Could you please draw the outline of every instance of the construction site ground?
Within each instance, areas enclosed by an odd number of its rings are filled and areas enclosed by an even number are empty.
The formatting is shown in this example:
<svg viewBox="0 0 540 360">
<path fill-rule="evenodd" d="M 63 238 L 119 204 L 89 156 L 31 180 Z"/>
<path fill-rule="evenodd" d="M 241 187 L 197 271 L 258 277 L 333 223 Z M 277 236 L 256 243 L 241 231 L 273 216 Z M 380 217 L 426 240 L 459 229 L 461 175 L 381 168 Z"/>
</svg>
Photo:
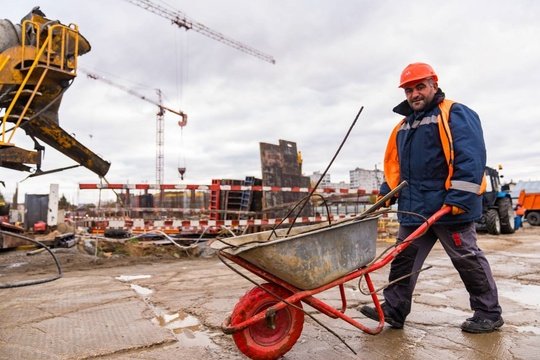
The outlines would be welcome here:
<svg viewBox="0 0 540 360">
<path fill-rule="evenodd" d="M 97 257 L 79 246 L 55 251 L 64 272 L 60 279 L 37 285 L 0 289 L 0 359 L 244 359 L 230 336 L 222 333 L 219 327 L 242 295 L 254 285 L 229 269 L 211 252 L 201 248 L 187 252 L 171 245 L 145 245 L 128 243 L 97 253 Z M 353 354 L 341 341 L 307 316 L 301 337 L 284 359 L 484 359 L 540 359 L 540 227 L 525 226 L 514 234 L 495 236 L 479 234 L 479 243 L 490 261 L 498 286 L 505 324 L 500 330 L 489 334 L 474 335 L 460 331 L 460 324 L 471 315 L 467 293 L 449 259 L 438 244 L 425 262 L 434 267 L 421 273 L 415 294 L 412 311 L 403 330 L 390 329 L 387 325 L 379 335 L 369 335 L 341 321 L 319 314 L 308 306 L 303 307 L 341 337 L 358 355 Z M 55 276 L 55 267 L 51 256 L 45 252 L 27 256 L 29 250 L 0 251 L 0 283 L 5 284 Z M 359 291 L 357 282 L 346 283 L 347 313 L 373 328 L 377 324 L 361 315 L 356 308 L 372 301 Z M 336 307 L 341 305 L 338 289 L 332 289 L 317 296 Z M 376 287 L 385 284 L 389 269 L 389 264 L 372 275 Z M 378 239 L 377 253 L 393 243 L 392 239 Z"/>
</svg>

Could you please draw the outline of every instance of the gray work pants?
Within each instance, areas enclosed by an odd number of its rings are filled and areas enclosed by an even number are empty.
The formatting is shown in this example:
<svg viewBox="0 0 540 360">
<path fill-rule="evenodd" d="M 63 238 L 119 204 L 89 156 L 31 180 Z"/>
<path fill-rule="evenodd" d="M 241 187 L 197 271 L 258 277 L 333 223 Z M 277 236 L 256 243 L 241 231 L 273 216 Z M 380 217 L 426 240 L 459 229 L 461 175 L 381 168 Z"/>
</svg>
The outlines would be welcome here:
<svg viewBox="0 0 540 360">
<path fill-rule="evenodd" d="M 488 262 L 482 250 L 477 246 L 475 224 L 472 222 L 464 224 L 448 225 L 432 225 L 426 233 L 414 241 L 392 261 L 390 270 L 389 281 L 397 279 L 404 275 L 410 274 L 419 270 L 438 238 L 460 276 L 469 294 L 471 310 L 474 310 L 474 315 L 483 318 L 498 319 L 502 311 L 498 301 L 497 288 Z M 393 319 L 403 323 L 411 310 L 412 297 L 419 273 L 417 273 L 399 281 L 385 289 L 383 293 L 386 305 Z M 412 226 L 400 226 L 397 239 L 398 243 L 402 241 L 418 227 Z"/>
</svg>

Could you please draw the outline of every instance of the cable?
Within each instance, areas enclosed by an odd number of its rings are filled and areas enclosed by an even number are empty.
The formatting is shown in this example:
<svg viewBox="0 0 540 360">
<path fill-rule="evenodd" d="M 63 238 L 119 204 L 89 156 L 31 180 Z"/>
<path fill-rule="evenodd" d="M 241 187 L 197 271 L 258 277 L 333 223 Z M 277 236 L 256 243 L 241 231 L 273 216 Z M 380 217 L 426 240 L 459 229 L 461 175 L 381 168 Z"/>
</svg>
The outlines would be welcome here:
<svg viewBox="0 0 540 360">
<path fill-rule="evenodd" d="M 351 132 L 364 108 L 362 105 L 357 114 L 349 128 L 346 134 L 334 155 L 319 179 L 308 195 L 299 201 L 287 214 L 280 223 L 274 227 L 279 227 L 291 214 L 298 205 L 298 204 L 302 204 L 302 205 L 295 216 L 289 228 L 289 232 L 294 225 L 297 219 L 300 215 L 310 197 L 312 196 L 330 168 L 334 161 L 337 157 Z"/>
<path fill-rule="evenodd" d="M 241 243 L 243 244 L 237 245 L 233 244 L 226 241 L 221 238 L 217 237 L 215 240 L 220 242 L 224 244 L 229 248 L 233 249 L 237 249 L 237 248 L 254 244 L 264 244 L 268 243 L 271 239 L 273 234 L 277 240 L 280 238 L 276 231 L 276 227 L 274 227 L 270 230 L 270 234 L 266 240 L 257 240 Z M 329 224 L 324 226 L 319 227 L 318 229 L 323 229 L 327 228 L 332 227 L 332 224 L 330 216 L 329 208 L 325 198 L 319 194 L 314 194 L 311 196 L 318 196 L 321 198 L 326 210 Z M 312 231 L 312 229 L 302 231 L 295 234 L 297 236 Z M 234 233 L 227 228 L 234 237 L 237 237 Z M 289 232 L 287 232 L 286 236 L 281 239 L 288 238 Z M 301 202 L 297 202 L 296 207 Z M 247 228 L 243 231 L 245 232 Z"/>
<path fill-rule="evenodd" d="M 358 284 L 358 290 L 364 295 L 369 296 L 379 292 L 383 290 L 389 286 L 402 280 L 424 271 L 430 269 L 434 266 L 430 265 L 428 265 L 428 266 L 413 272 L 409 274 L 404 275 L 376 289 L 372 292 L 365 292 L 365 291 L 361 289 L 360 283 L 363 276 L 364 275 L 360 276 Z"/>
<path fill-rule="evenodd" d="M 0 229 L 0 234 L 4 235 L 8 235 L 20 238 L 29 241 L 42 247 L 51 254 L 55 262 L 57 268 L 58 274 L 55 276 L 48 278 L 39 279 L 33 280 L 28 280 L 19 282 L 11 283 L 0 283 L 0 289 L 20 287 L 32 285 L 40 284 L 53 281 L 58 279 L 62 277 L 62 272 L 61 267 L 57 258 L 53 252 L 44 244 L 36 240 L 15 233 L 2 231 Z"/>
<path fill-rule="evenodd" d="M 307 202 L 308 199 L 314 196 L 316 196 L 320 197 L 325 207 L 328 219 L 329 225 L 332 225 L 330 216 L 330 212 L 326 199 L 320 194 L 314 194 L 312 193 L 307 195 L 297 202 L 278 225 L 272 227 L 271 232 L 267 240 L 271 239 L 272 235 L 278 236 L 276 232 L 277 227 L 283 223 L 284 219 L 287 219 L 290 214 L 303 202 Z M 288 228 L 286 235 L 287 237 L 292 229 L 292 226 Z"/>
<path fill-rule="evenodd" d="M 195 248 L 202 239 L 202 238 L 206 231 L 209 227 L 206 227 L 201 234 L 197 240 L 193 243 L 187 246 L 181 245 L 177 243 L 174 239 L 165 233 L 159 230 L 152 230 L 136 236 L 129 238 L 128 241 L 131 240 L 135 240 L 141 237 L 143 237 L 150 234 L 155 234 L 163 236 L 163 237 L 177 247 L 185 251 L 188 256 L 190 256 L 188 250 Z"/>
<path fill-rule="evenodd" d="M 363 274 L 359 276 L 358 283 L 358 290 L 364 295 L 368 296 L 378 292 L 399 281 L 416 274 L 432 268 L 432 266 L 430 265 L 409 274 L 407 274 L 384 285 L 377 289 L 372 292 L 365 292 L 361 287 L 361 283 L 364 276 Z M 424 231 L 416 237 L 412 239 L 408 240 L 404 240 L 391 245 L 386 248 L 376 257 L 369 263 L 364 267 L 369 267 L 384 256 L 388 251 L 394 248 L 403 243 L 408 243 L 413 241 L 419 237 L 423 236 L 429 229 L 427 226 Z M 387 209 L 383 209 L 369 214 L 369 216 L 377 216 L 383 214 L 393 213 L 400 214 L 407 214 L 413 216 L 420 217 L 425 223 L 429 222 L 427 218 L 420 214 L 408 211 Z"/>
<path fill-rule="evenodd" d="M 184 142 L 183 131 L 184 127 L 180 125 L 180 132 L 181 130 L 180 137 L 180 149 L 178 159 L 178 165 L 177 169 L 179 173 L 181 180 L 184 180 L 184 175 L 186 171 L 186 164 L 184 146 Z M 180 163 L 181 161 L 182 159 L 182 163 Z"/>
</svg>

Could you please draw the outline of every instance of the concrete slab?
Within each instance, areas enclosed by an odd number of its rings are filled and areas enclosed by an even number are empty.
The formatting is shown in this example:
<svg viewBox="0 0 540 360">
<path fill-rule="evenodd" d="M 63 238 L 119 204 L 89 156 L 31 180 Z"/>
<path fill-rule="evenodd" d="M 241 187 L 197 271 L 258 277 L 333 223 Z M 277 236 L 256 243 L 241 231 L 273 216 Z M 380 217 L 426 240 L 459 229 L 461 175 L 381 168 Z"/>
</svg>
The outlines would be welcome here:
<svg viewBox="0 0 540 360">
<path fill-rule="evenodd" d="M 113 268 L 94 267 L 80 272 L 72 264 L 62 279 L 49 283 L 27 287 L 0 290 L 0 359 L 216 359 L 235 360 L 245 358 L 237 349 L 231 337 L 220 332 L 220 325 L 242 295 L 254 285 L 237 275 L 215 258 L 207 259 L 184 259 L 144 264 L 133 261 L 129 265 Z M 412 310 L 403 330 L 385 328 L 381 334 L 374 336 L 366 334 L 342 321 L 323 316 L 306 306 L 306 310 L 334 331 L 356 351 L 356 356 L 338 339 L 307 317 L 299 341 L 284 358 L 291 360 L 308 359 L 312 360 L 373 358 L 394 359 L 536 359 L 540 350 L 540 279 L 538 273 L 540 262 L 540 228 L 528 228 L 513 235 L 495 236 L 480 235 L 480 243 L 488 257 L 497 281 L 506 324 L 497 332 L 481 335 L 464 334 L 459 327 L 462 321 L 471 315 L 467 295 L 456 271 L 440 246 L 434 248 L 427 261 L 433 268 L 420 274 Z M 376 325 L 357 311 L 359 305 L 372 303 L 370 298 L 359 293 L 357 281 L 346 284 L 348 303 L 347 313 L 366 325 Z M 332 289 L 316 297 L 337 306 L 341 305 L 338 290 Z M 371 275 L 376 287 L 385 284 L 389 269 L 388 265 Z M 378 253 L 390 243 L 380 241 Z M 26 273 L 17 273 L 18 279 Z"/>
</svg>

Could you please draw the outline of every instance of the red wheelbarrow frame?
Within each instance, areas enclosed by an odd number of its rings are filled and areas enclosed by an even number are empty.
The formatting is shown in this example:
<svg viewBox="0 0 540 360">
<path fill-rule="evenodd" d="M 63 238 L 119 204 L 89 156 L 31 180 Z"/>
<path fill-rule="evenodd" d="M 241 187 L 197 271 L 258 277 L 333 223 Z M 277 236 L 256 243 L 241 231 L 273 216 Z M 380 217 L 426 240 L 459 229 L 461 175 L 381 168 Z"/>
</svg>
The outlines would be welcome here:
<svg viewBox="0 0 540 360">
<path fill-rule="evenodd" d="M 234 325 L 230 325 L 230 319 L 226 319 L 222 325 L 223 333 L 232 334 L 245 329 L 285 308 L 291 304 L 301 301 L 311 306 L 322 313 L 332 318 L 339 318 L 368 334 L 375 335 L 381 332 L 384 326 L 384 314 L 373 285 L 369 273 L 379 269 L 390 262 L 433 224 L 451 211 L 451 206 L 444 206 L 421 225 L 412 233 L 385 256 L 368 266 L 354 271 L 340 278 L 320 287 L 309 290 L 301 290 L 260 268 L 237 256 L 221 251 L 221 255 L 265 280 L 280 286 L 292 292 L 292 296 L 282 299 L 278 302 L 244 321 Z M 376 328 L 370 328 L 345 315 L 347 304 L 344 283 L 360 277 L 364 276 L 380 320 Z M 337 286 L 339 287 L 343 307 L 339 310 L 312 296 Z"/>
</svg>

